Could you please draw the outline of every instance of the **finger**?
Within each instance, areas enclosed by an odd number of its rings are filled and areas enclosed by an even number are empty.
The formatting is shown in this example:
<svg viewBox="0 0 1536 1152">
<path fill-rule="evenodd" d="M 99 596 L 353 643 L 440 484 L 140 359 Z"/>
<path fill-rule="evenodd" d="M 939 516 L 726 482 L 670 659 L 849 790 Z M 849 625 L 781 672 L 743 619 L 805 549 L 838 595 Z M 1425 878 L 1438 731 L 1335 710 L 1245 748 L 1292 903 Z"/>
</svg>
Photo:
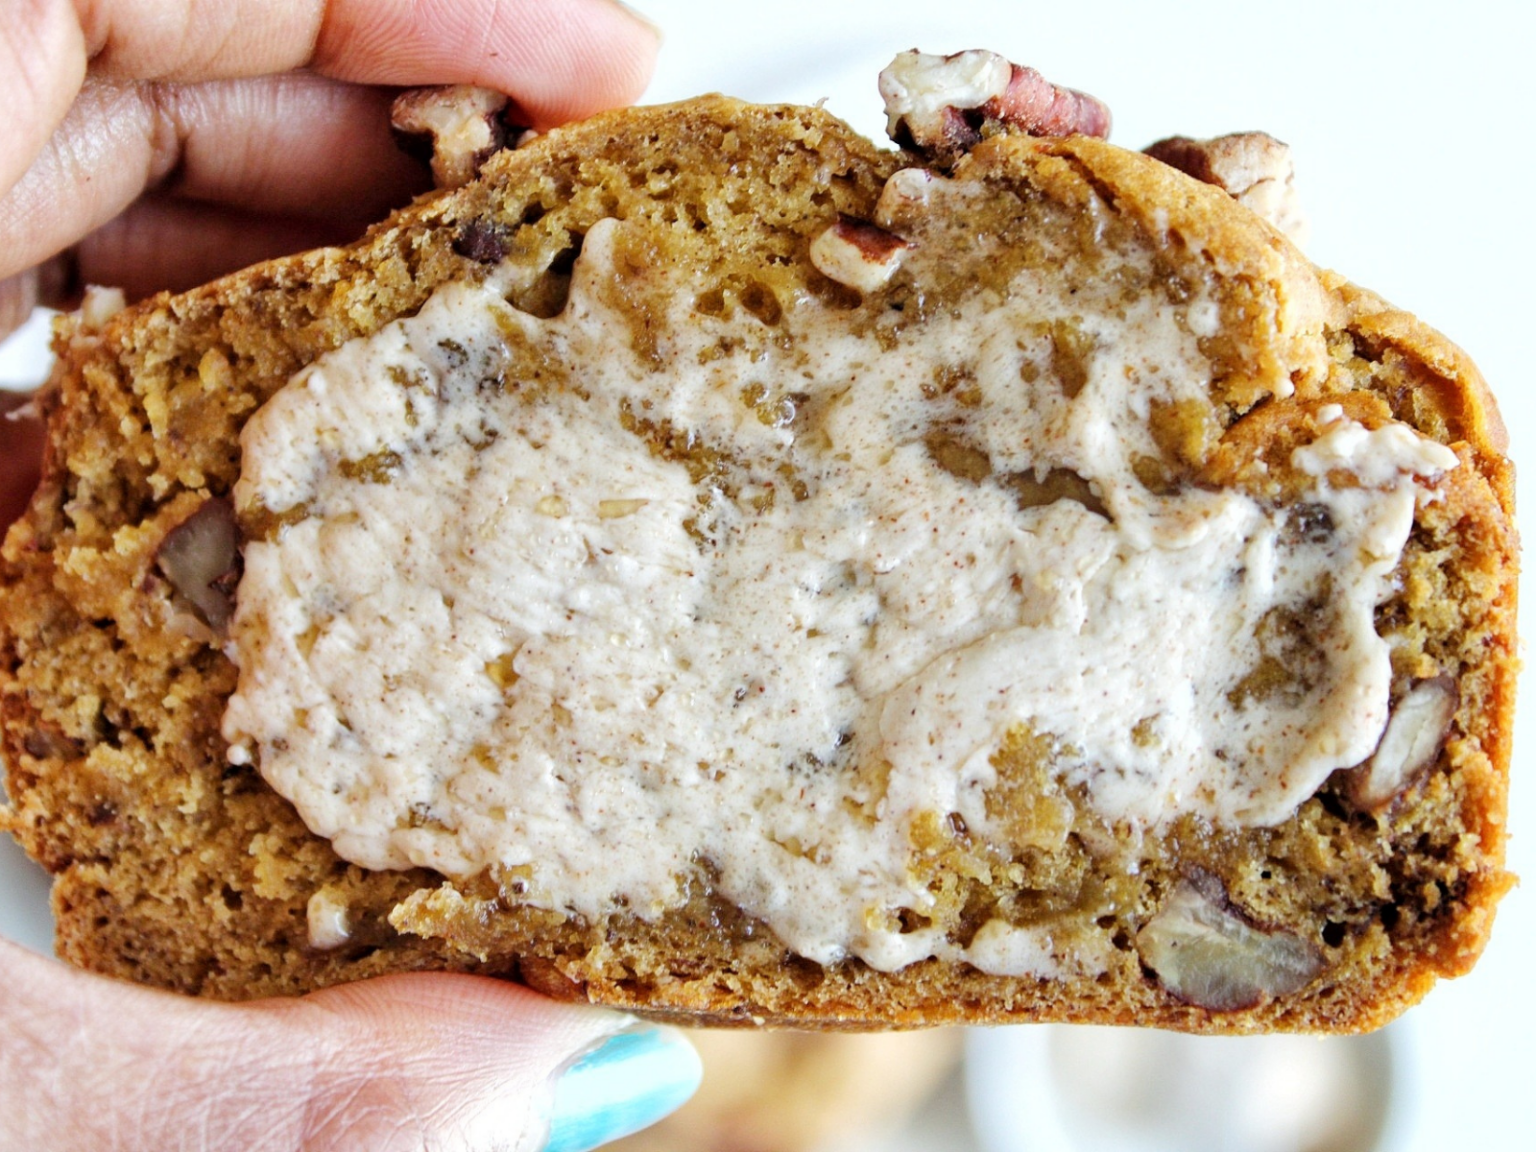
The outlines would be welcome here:
<svg viewBox="0 0 1536 1152">
<path fill-rule="evenodd" d="M 119 286 L 131 301 L 164 290 L 181 292 L 261 261 L 317 247 L 347 243 L 365 231 L 366 220 L 327 220 L 255 214 L 156 196 L 143 199 L 80 242 L 72 253 L 76 272 L 71 287 L 76 293 L 85 284 Z M 52 307 L 74 307 L 79 300 L 67 294 L 42 302 Z"/>
<path fill-rule="evenodd" d="M 11 186 L 35 157 L 66 112 L 83 79 L 86 63 L 80 29 L 68 5 L 52 0 L 22 0 L 8 5 L 0 32 L 0 96 L 6 111 L 0 118 L 0 191 Z"/>
<path fill-rule="evenodd" d="M 69 257 L 61 256 L 7 277 L 0 279 L 0 341 L 4 339 L 24 324 L 37 306 L 57 306 L 58 302 L 70 298 L 73 292 L 74 263 Z"/>
<path fill-rule="evenodd" d="M 459 82 L 494 88 L 511 96 L 518 123 L 541 129 L 636 100 L 648 82 L 659 45 L 659 32 L 632 11 L 609 0 L 486 0 L 468 4 L 445 0 L 384 0 L 376 4 L 333 4 L 315 47 L 313 65 L 328 74 L 358 82 L 409 85 Z"/>
<path fill-rule="evenodd" d="M 356 239 L 371 221 L 344 219 L 332 220 L 257 214 L 186 202 L 173 197 L 151 196 L 142 199 L 59 256 L 0 282 L 0 340 L 23 324 L 37 306 L 62 310 L 77 307 L 86 284 L 120 287 L 129 299 L 140 299 L 163 290 L 181 292 L 264 260 L 323 246 L 344 244 Z"/>
<path fill-rule="evenodd" d="M 7 50 L 36 43 L 33 71 L 0 69 L 0 98 L 19 105 L 27 115 L 0 118 L 0 169 L 24 172 L 9 190 L 0 182 L 0 280 L 48 258 L 113 217 L 143 190 L 175 173 L 184 195 L 234 203 L 265 212 L 376 215 L 422 185 L 389 143 L 380 94 L 301 75 L 198 86 L 89 82 L 71 106 L 86 51 L 97 51 L 101 69 L 121 74 L 150 73 L 157 51 L 169 58 L 168 74 L 216 74 L 305 62 L 357 81 L 415 83 L 479 82 L 511 93 L 520 119 L 539 126 L 635 97 L 649 74 L 656 46 L 654 34 L 609 0 L 477 0 L 470 4 L 441 0 L 334 0 L 315 23 L 316 2 L 245 0 L 229 5 L 169 3 L 85 6 L 85 35 L 74 40 L 44 19 L 60 1 L 27 0 L 26 13 L 42 13 L 13 37 L 9 24 L 0 35 Z M 38 152 L 38 142 L 66 105 L 68 115 Z M 223 23 L 230 14 L 250 16 L 234 25 Z"/>
<path fill-rule="evenodd" d="M 592 1147 L 572 1132 L 607 1138 L 620 1135 L 617 1112 L 648 1120 L 681 1102 L 698 1080 L 697 1056 L 666 1029 L 615 1033 L 625 1018 L 543 999 L 523 988 L 482 978 L 437 974 L 388 977 L 293 1000 L 230 1006 L 195 1001 L 84 975 L 0 941 L 0 960 L 7 975 L 0 1002 L 0 1147 L 45 1147 L 55 1152 L 103 1152 L 147 1148 L 305 1149 L 311 1152 L 536 1148 L 548 1120 L 562 1148 Z"/>
<path fill-rule="evenodd" d="M 340 1054 L 321 1075 L 327 1096 L 367 1104 L 331 1114 L 323 1107 L 310 1109 L 303 1147 L 394 1148 L 438 1147 L 434 1135 L 449 1134 L 445 1146 L 471 1148 L 541 1147 L 540 1135 L 561 1150 L 589 1149 L 644 1127 L 680 1106 L 697 1088 L 702 1069 L 691 1045 L 670 1029 L 634 1025 L 615 1034 L 613 1025 L 625 1019 L 583 1006 L 562 1005 L 497 981 L 410 974 L 336 988 L 304 1000 L 304 1010 L 324 1013 L 314 1022 L 332 1051 Z M 409 1053 L 402 1064 L 386 1058 L 357 1063 L 357 1050 Z M 524 1132 L 526 1144 L 510 1137 Z"/>
<path fill-rule="evenodd" d="M 611 0 L 325 0 L 238 0 L 217 5 L 191 0 L 78 0 L 83 42 L 99 74 L 126 80 L 196 81 L 256 75 L 309 67 L 361 83 L 380 84 L 478 83 L 503 90 L 547 125 L 552 119 L 585 114 L 636 99 L 649 75 L 657 45 L 655 28 Z"/>
<path fill-rule="evenodd" d="M 16 238 L 0 255 L 0 276 L 41 261 L 115 217 L 148 187 L 159 187 L 187 199 L 238 206 L 257 214 L 371 220 L 429 186 L 425 171 L 396 148 L 388 127 L 388 92 L 300 74 L 186 86 L 162 86 L 88 82 L 67 117 L 31 168 L 9 192 L 0 194 L 0 234 Z"/>
<path fill-rule="evenodd" d="M 37 484 L 42 453 L 43 429 L 41 420 L 24 408 L 31 396 L 0 391 L 0 538 L 11 523 L 22 514 Z"/>
<path fill-rule="evenodd" d="M 156 155 L 140 154 L 151 169 L 172 165 L 170 179 L 160 185 L 190 199 L 216 202 L 269 213 L 372 219 L 432 185 L 423 166 L 403 153 L 389 130 L 393 92 L 300 73 L 197 85 L 139 88 L 139 116 L 146 127 L 152 122 Z"/>
<path fill-rule="evenodd" d="M 649 76 L 657 47 L 656 31 L 610 0 L 285 0 L 239 0 L 225 5 L 190 0 L 79 0 L 79 20 L 67 0 L 16 0 L 0 31 L 0 187 L 0 195 L 24 176 L 74 104 L 90 57 L 98 75 L 123 81 L 244 78 L 306 66 L 366 85 L 476 83 L 500 89 L 512 98 L 518 119 L 539 128 L 636 99 Z M 133 121 L 100 127 L 71 112 L 74 136 L 52 151 L 84 148 L 83 158 L 111 161 L 111 132 L 131 130 Z M 0 210 L 0 235 L 16 236 L 17 213 Z M 115 195 L 93 194 L 91 201 L 123 203 L 120 179 L 111 181 Z M 37 192 L 73 190 L 44 180 Z M 10 261 L 11 271 L 34 261 Z"/>
</svg>

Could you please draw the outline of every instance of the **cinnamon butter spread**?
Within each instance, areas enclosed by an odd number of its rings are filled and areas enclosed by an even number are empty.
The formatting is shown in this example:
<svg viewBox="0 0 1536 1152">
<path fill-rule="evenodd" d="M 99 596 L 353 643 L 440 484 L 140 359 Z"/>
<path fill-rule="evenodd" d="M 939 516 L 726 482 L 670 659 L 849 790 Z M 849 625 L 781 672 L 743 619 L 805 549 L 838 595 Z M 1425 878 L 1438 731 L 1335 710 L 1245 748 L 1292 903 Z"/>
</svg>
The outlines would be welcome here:
<svg viewBox="0 0 1536 1152">
<path fill-rule="evenodd" d="M 1069 964 L 1044 930 L 991 921 L 963 948 L 937 927 L 903 931 L 898 916 L 934 900 L 913 866 L 916 823 L 956 818 L 977 838 L 997 834 L 987 807 L 1005 737 L 1024 729 L 1051 744 L 1053 771 L 1110 826 L 1144 831 L 1191 812 L 1221 825 L 1273 825 L 1289 816 L 1333 771 L 1369 757 L 1389 715 L 1390 662 L 1372 623 L 1421 501 L 1455 455 L 1398 425 L 1369 429 L 1331 408 L 1292 459 L 1304 497 L 1278 509 L 1239 491 L 1145 484 L 1158 413 L 1210 411 L 1211 368 L 1199 345 L 1219 321 L 1213 298 L 1054 290 L 1047 269 L 1023 267 L 1002 292 L 974 290 L 927 314 L 909 339 L 890 340 L 813 297 L 783 300 L 773 339 L 738 339 L 749 318 L 695 307 L 703 288 L 681 270 L 644 349 L 638 348 L 615 253 L 632 225 L 607 219 L 586 234 L 563 311 L 545 320 L 512 308 L 498 279 L 442 287 L 417 314 L 343 346 L 294 377 L 244 429 L 239 511 L 277 526 L 247 544 L 230 649 L 241 675 L 223 723 L 233 761 L 252 761 L 314 831 L 357 865 L 513 877 L 519 900 L 596 919 L 619 908 L 649 918 L 682 904 L 687 877 L 698 874 L 803 955 L 824 964 L 852 955 L 887 971 L 935 954 L 1000 974 L 1050 974 Z M 943 267 L 945 220 L 964 218 L 964 188 L 909 170 L 898 183 L 935 221 L 906 251 L 900 274 L 920 284 Z"/>
</svg>

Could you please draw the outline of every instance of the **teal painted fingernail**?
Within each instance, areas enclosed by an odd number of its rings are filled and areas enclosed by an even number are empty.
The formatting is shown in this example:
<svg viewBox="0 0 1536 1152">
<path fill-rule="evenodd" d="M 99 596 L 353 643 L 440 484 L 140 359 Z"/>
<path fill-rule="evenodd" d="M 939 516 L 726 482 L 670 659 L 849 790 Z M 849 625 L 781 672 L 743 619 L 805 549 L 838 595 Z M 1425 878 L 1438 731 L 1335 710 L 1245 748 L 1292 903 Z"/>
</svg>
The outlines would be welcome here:
<svg viewBox="0 0 1536 1152">
<path fill-rule="evenodd" d="M 584 1152 L 648 1126 L 681 1106 L 697 1089 L 703 1072 L 697 1052 L 680 1033 L 670 1027 L 642 1026 L 615 1034 L 567 1069 L 555 1083 L 546 1152 Z"/>
</svg>

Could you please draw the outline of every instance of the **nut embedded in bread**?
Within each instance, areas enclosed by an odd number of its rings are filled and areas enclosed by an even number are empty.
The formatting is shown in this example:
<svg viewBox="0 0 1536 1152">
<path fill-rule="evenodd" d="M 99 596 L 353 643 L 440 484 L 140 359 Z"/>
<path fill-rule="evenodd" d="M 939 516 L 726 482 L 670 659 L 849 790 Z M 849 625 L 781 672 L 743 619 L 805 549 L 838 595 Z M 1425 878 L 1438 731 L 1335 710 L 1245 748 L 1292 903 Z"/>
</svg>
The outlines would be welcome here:
<svg viewBox="0 0 1536 1152">
<path fill-rule="evenodd" d="M 50 398 L 52 449 L 42 491 L 5 543 L 0 671 L 14 831 L 55 874 L 62 952 L 86 966 L 209 995 L 242 998 L 422 966 L 505 974 L 546 992 L 690 1020 L 861 1028 L 972 1020 L 1088 1020 L 1218 1031 L 1371 1027 L 1472 963 L 1504 887 L 1502 827 L 1513 672 L 1514 537 L 1501 427 L 1476 370 L 1440 336 L 1308 261 L 1243 203 L 1157 160 L 1084 136 L 1030 137 L 993 124 L 953 155 L 880 151 L 822 112 L 707 99 L 598 117 L 494 155 L 464 187 L 425 198 L 349 246 L 287 259 L 72 330 Z M 234 508 L 243 560 L 228 628 L 216 618 L 228 557 L 183 566 L 187 534 L 220 522 Z"/>
</svg>

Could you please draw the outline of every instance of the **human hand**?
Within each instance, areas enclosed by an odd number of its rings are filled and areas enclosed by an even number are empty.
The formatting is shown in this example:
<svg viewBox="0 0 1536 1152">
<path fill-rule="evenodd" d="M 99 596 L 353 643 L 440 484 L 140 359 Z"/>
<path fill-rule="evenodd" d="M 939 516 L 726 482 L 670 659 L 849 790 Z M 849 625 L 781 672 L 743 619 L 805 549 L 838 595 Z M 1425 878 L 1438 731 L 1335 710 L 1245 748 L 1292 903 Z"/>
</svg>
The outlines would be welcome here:
<svg viewBox="0 0 1536 1152">
<path fill-rule="evenodd" d="M 390 85 L 477 83 L 507 92 L 513 119 L 540 128 L 634 99 L 648 78 L 657 46 L 654 31 L 608 0 L 239 0 L 224 5 L 178 0 L 27 0 L 7 5 L 0 35 L 0 338 L 39 304 L 66 304 L 85 282 L 116 284 L 132 297 L 186 287 L 261 258 L 348 238 L 429 183 L 424 172 L 396 149 L 389 131 Z M 626 1018 L 550 1001 L 505 982 L 443 974 L 388 977 L 293 1000 L 226 1005 L 195 1001 L 81 973 L 0 942 L 0 1146 L 100 1152 L 122 1149 L 516 1149 L 539 1147 L 549 1116 L 551 1149 L 583 1149 L 659 1118 L 690 1094 L 699 1074 L 692 1048 L 667 1030 L 623 1031 Z M 42 438 L 37 422 L 4 417 L 22 399 L 0 393 L 0 532 L 20 511 L 35 482 Z"/>
<path fill-rule="evenodd" d="M 238 0 L 217 4 L 183 0 L 22 0 L 7 5 L 0 37 L 0 277 L 0 337 L 20 323 L 35 303 L 59 304 L 86 282 L 118 286 L 133 298 L 164 288 L 185 288 L 266 257 L 353 237 L 388 210 L 429 186 L 425 172 L 396 149 L 389 131 L 390 90 L 374 86 L 473 83 L 507 92 L 514 121 L 540 129 L 636 99 L 650 75 L 657 46 L 656 31 L 610 0 Z"/>
<path fill-rule="evenodd" d="M 21 514 L 37 482 L 42 450 L 43 431 L 41 422 L 26 406 L 27 396 L 0 391 L 0 539 L 8 525 Z"/>
<path fill-rule="evenodd" d="M 425 170 L 396 148 L 389 127 L 390 85 L 475 83 L 505 91 L 512 99 L 511 118 L 541 128 L 637 98 L 651 73 L 658 42 L 656 31 L 610 0 L 237 0 L 222 5 L 178 0 L 24 0 L 7 6 L 0 36 L 0 340 L 22 323 L 36 305 L 69 305 L 87 282 L 122 287 L 130 298 L 189 287 L 260 259 L 349 238 L 430 183 Z M 17 515 L 36 481 L 40 437 L 35 426 L 4 419 L 14 400 L 0 393 L 0 530 Z"/>
<path fill-rule="evenodd" d="M 626 1017 L 550 1001 L 518 986 L 484 978 L 443 974 L 393 975 L 297 998 L 232 1005 L 198 1001 L 82 973 L 0 941 L 0 1147 L 55 1152 L 120 1152 L 233 1149 L 262 1152 L 393 1152 L 538 1149 L 577 1152 L 652 1122 L 684 1101 L 698 1083 L 698 1060 L 690 1045 L 669 1028 L 624 1029 Z"/>
</svg>

